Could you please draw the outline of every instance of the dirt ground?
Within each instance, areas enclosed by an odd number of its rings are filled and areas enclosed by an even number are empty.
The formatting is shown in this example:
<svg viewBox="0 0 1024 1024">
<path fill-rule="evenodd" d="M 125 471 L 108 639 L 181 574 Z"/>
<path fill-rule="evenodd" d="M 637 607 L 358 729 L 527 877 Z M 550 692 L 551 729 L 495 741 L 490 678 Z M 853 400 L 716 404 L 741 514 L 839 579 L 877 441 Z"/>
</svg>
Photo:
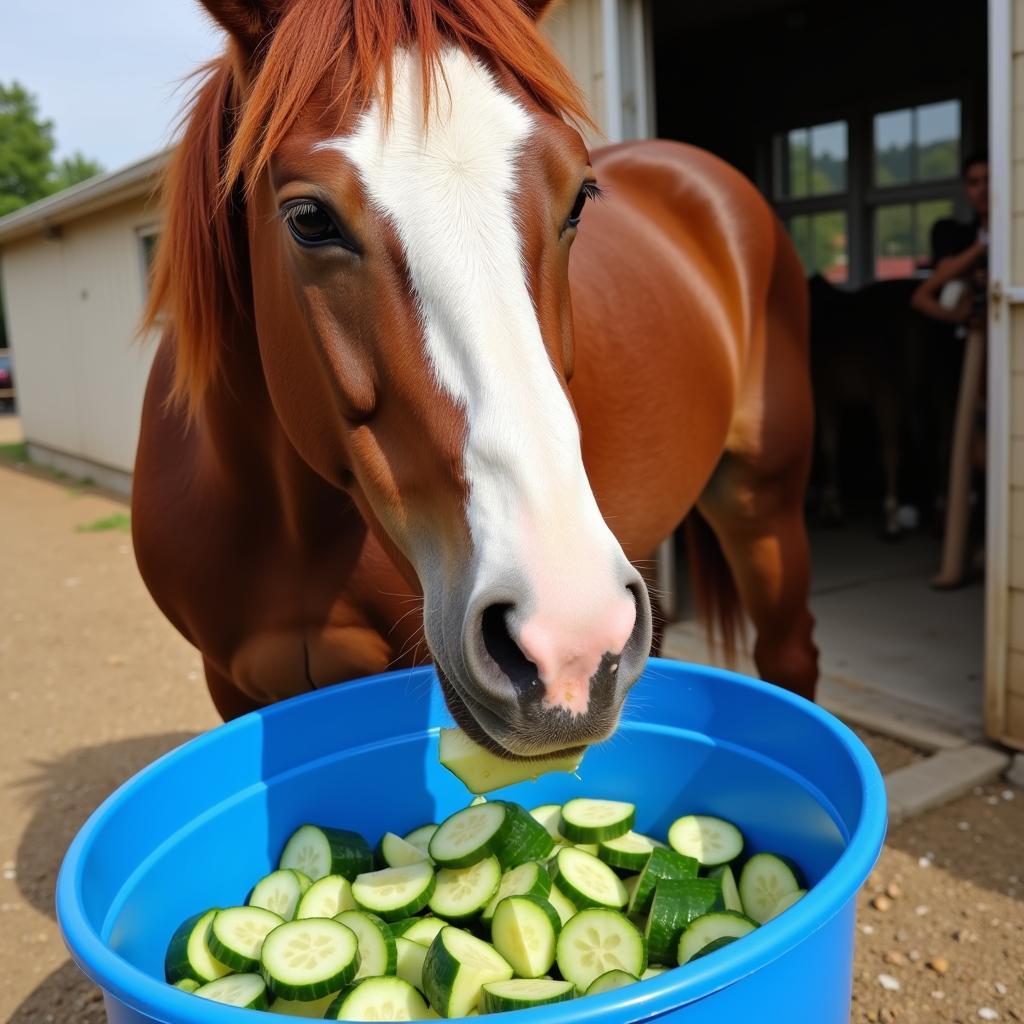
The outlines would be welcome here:
<svg viewBox="0 0 1024 1024">
<path fill-rule="evenodd" d="M 101 1000 L 68 959 L 55 922 L 52 900 L 57 870 L 66 847 L 85 817 L 116 785 L 169 748 L 218 723 L 204 689 L 198 657 L 159 614 L 137 576 L 125 527 L 125 506 L 108 498 L 0 463 L 0 720 L 0 1021 L 21 1024 L 104 1024 Z M 877 871 L 861 899 L 852 1021 L 959 1022 L 1024 1019 L 1024 792 L 997 785 L 903 825 L 892 834 Z M 897 743 L 867 736 L 884 771 L 920 756 Z M 883 911 L 870 904 L 888 885 L 893 896 Z"/>
</svg>

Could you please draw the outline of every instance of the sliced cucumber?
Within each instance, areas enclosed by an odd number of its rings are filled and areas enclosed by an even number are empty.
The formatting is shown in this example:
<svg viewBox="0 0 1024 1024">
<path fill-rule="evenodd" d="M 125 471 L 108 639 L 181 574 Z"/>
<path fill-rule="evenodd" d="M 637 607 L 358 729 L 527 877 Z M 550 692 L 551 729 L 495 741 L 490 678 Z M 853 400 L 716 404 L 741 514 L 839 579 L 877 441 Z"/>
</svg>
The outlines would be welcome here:
<svg viewBox="0 0 1024 1024">
<path fill-rule="evenodd" d="M 246 973 L 254 971 L 258 968 L 262 946 L 266 936 L 284 921 L 276 914 L 258 907 L 245 906 L 229 908 L 218 912 L 211 922 L 207 939 L 208 946 L 214 957 L 235 972 Z"/>
<path fill-rule="evenodd" d="M 475 806 L 487 802 L 486 797 L 482 795 L 476 795 L 473 799 L 468 806 Z"/>
<path fill-rule="evenodd" d="M 592 856 L 597 857 L 599 852 L 599 844 L 595 843 L 593 844 L 584 844 L 575 844 L 575 848 L 591 855 Z"/>
<path fill-rule="evenodd" d="M 801 886 L 791 866 L 778 856 L 770 853 L 762 853 L 754 856 L 744 865 L 739 882 L 739 890 L 744 914 L 759 924 L 769 920 L 775 908 L 783 898 L 800 890 Z"/>
<path fill-rule="evenodd" d="M 574 798 L 562 806 L 560 832 L 573 843 L 599 843 L 622 836 L 631 830 L 635 821 L 636 809 L 634 804 L 616 801 L 582 798 Z"/>
<path fill-rule="evenodd" d="M 357 875 L 373 868 L 373 855 L 364 838 L 357 833 L 347 830 L 311 825 L 304 825 L 295 831 L 286 844 L 280 859 L 279 867 L 297 869 L 314 881 L 330 874 L 339 874 L 351 881 Z"/>
<path fill-rule="evenodd" d="M 429 949 L 423 965 L 424 991 L 432 1007 L 444 1017 L 464 1016 L 478 1006 L 483 985 L 493 982 L 510 980 L 514 970 L 490 945 L 462 930 L 454 927 L 446 927 L 436 936 Z"/>
<path fill-rule="evenodd" d="M 613 969 L 622 970 L 636 977 L 642 975 L 647 965 L 647 952 L 645 940 L 637 928 L 621 914 L 613 911 L 594 909 L 581 910 L 563 927 L 557 942 L 556 961 L 562 977 L 573 983 L 579 991 L 585 992 L 598 977 Z"/>
<path fill-rule="evenodd" d="M 391 832 L 386 832 L 382 837 L 377 847 L 376 858 L 378 864 L 385 867 L 400 867 L 429 860 L 429 855 L 426 851 Z"/>
<path fill-rule="evenodd" d="M 353 930 L 336 921 L 325 919 L 301 919 L 279 925 L 264 939 L 261 958 L 261 972 L 274 995 L 286 999 L 311 1001 L 339 991 L 353 979 L 359 966 L 358 940 Z"/>
<path fill-rule="evenodd" d="M 512 967 L 519 978 L 536 979 L 546 974 L 554 963 L 557 937 L 561 929 L 561 921 L 556 911 L 545 899 L 535 896 L 508 896 L 500 902 L 494 914 L 491 927 L 492 942 L 497 951 Z"/>
<path fill-rule="evenodd" d="M 358 980 L 364 977 L 395 974 L 397 955 L 396 941 L 387 924 L 376 915 L 360 911 L 345 911 L 336 916 L 335 920 L 347 927 L 356 935 L 359 955 L 359 966 L 353 980 Z"/>
<path fill-rule="evenodd" d="M 575 772 L 579 766 L 583 753 L 541 760 L 521 761 L 511 761 L 491 753 L 471 740 L 461 729 L 453 728 L 440 730 L 439 749 L 439 761 L 461 780 L 472 793 L 484 793 L 555 771 Z"/>
<path fill-rule="evenodd" d="M 259 974 L 246 973 L 226 976 L 210 982 L 196 989 L 194 995 L 216 1002 L 237 1007 L 256 1010 L 266 1010 L 269 1004 L 266 982 Z"/>
<path fill-rule="evenodd" d="M 321 999 L 309 1001 L 275 998 L 270 1005 L 270 1013 L 298 1018 L 323 1020 L 325 1012 L 334 1001 L 336 994 L 331 994 Z"/>
<path fill-rule="evenodd" d="M 358 875 L 352 884 L 352 893 L 359 907 L 375 914 L 387 921 L 396 920 L 415 915 L 426 906 L 434 891 L 435 875 L 433 867 L 427 861 L 398 868 L 390 868 Z"/>
<path fill-rule="evenodd" d="M 782 897 L 779 902 L 775 907 L 767 920 L 773 919 L 788 910 L 807 894 L 807 890 L 803 889 L 799 889 Z M 727 909 L 735 909 L 730 907 L 727 904 Z"/>
<path fill-rule="evenodd" d="M 556 845 L 546 829 L 526 809 L 515 803 L 505 802 L 509 823 L 508 830 L 503 834 L 496 852 L 504 870 L 527 862 L 544 860 L 550 856 Z"/>
<path fill-rule="evenodd" d="M 425 946 L 429 946 L 440 930 L 447 926 L 447 922 L 435 917 L 426 917 L 418 918 L 414 917 L 402 919 L 389 926 L 396 937 L 401 936 Z"/>
<path fill-rule="evenodd" d="M 593 981 L 586 991 L 585 995 L 594 995 L 619 989 L 635 983 L 641 979 L 636 976 L 620 969 L 613 969 L 601 975 Z"/>
<path fill-rule="evenodd" d="M 747 935 L 757 927 L 757 923 L 741 914 L 731 911 L 723 911 L 705 915 L 693 921 L 684 931 L 678 943 L 677 954 L 677 961 L 681 966 L 699 955 L 711 944 L 723 939 L 736 939 Z"/>
<path fill-rule="evenodd" d="M 723 900 L 725 909 L 737 912 L 743 912 L 742 903 L 731 866 L 727 865 L 721 865 L 709 870 L 706 877 L 719 879 L 721 883 Z"/>
<path fill-rule="evenodd" d="M 342 991 L 327 1010 L 325 1017 L 329 1020 L 362 1021 L 408 1021 L 429 1019 L 429 1010 L 421 994 L 405 980 L 395 977 L 370 977 L 359 981 Z"/>
<path fill-rule="evenodd" d="M 695 858 L 682 855 L 673 850 L 657 847 L 651 853 L 639 876 L 630 898 L 629 912 L 633 914 L 643 914 L 648 913 L 657 883 L 664 879 L 684 879 L 698 877 L 699 863 Z"/>
<path fill-rule="evenodd" d="M 279 869 L 262 878 L 254 887 L 247 901 L 248 906 L 258 907 L 270 911 L 286 921 L 293 919 L 299 899 L 310 888 L 311 880 L 301 872 L 290 869 Z"/>
<path fill-rule="evenodd" d="M 566 838 L 562 835 L 559 829 L 561 822 L 561 805 L 555 804 L 547 804 L 538 806 L 529 811 L 532 817 L 545 827 L 555 844 L 563 844 L 567 842 Z"/>
<path fill-rule="evenodd" d="M 688 815 L 678 819 L 670 826 L 668 834 L 669 845 L 679 853 L 696 858 L 705 868 L 732 862 L 740 855 L 745 844 L 741 831 L 734 825 L 717 817 L 702 815 Z"/>
<path fill-rule="evenodd" d="M 482 995 L 482 1010 L 484 1014 L 516 1010 L 561 1002 L 574 998 L 575 989 L 571 982 L 546 979 L 514 979 L 509 981 L 495 982 L 483 986 Z"/>
<path fill-rule="evenodd" d="M 613 870 L 596 857 L 573 847 L 566 847 L 558 852 L 554 865 L 553 884 L 579 908 L 602 908 L 620 909 L 626 906 L 628 899 L 624 885 Z"/>
<path fill-rule="evenodd" d="M 429 902 L 429 909 L 439 917 L 455 923 L 476 919 L 497 893 L 502 877 L 501 866 L 496 856 L 491 856 L 468 867 L 460 868 L 444 868 L 437 872 L 435 888 Z"/>
<path fill-rule="evenodd" d="M 422 992 L 423 988 L 422 974 L 424 961 L 429 947 L 401 936 L 396 939 L 397 957 L 395 974 Z"/>
<path fill-rule="evenodd" d="M 735 936 L 721 936 L 703 947 L 691 957 L 689 962 L 699 959 L 729 945 L 738 940 Z"/>
<path fill-rule="evenodd" d="M 230 968 L 215 959 L 208 945 L 209 926 L 218 912 L 216 908 L 187 918 L 176 930 L 168 946 L 165 958 L 165 975 L 168 982 L 176 983 L 184 979 L 191 979 L 202 985 L 230 973 Z"/>
<path fill-rule="evenodd" d="M 436 824 L 426 824 L 416 828 L 404 836 L 404 841 L 417 848 L 429 856 L 428 850 L 429 842 L 439 826 Z"/>
<path fill-rule="evenodd" d="M 661 845 L 651 838 L 631 831 L 617 838 L 599 843 L 597 856 L 611 867 L 632 872 L 641 872 L 654 849 Z"/>
<path fill-rule="evenodd" d="M 692 921 L 706 914 L 724 909 L 720 880 L 716 879 L 701 878 L 678 880 L 669 879 L 658 881 L 648 918 L 646 932 L 650 961 L 675 966 L 679 939 L 684 930 Z"/>
<path fill-rule="evenodd" d="M 430 840 L 428 850 L 431 858 L 441 867 L 467 867 L 492 855 L 497 855 L 514 822 L 507 806 L 501 802 L 493 802 L 462 809 L 454 813 L 441 824 Z"/>
<path fill-rule="evenodd" d="M 504 898 L 515 895 L 534 895 L 547 898 L 552 887 L 550 876 L 538 862 L 527 862 L 505 872 L 501 879 L 498 890 L 483 911 L 482 919 L 485 923 L 491 920 L 499 902 Z"/>
<path fill-rule="evenodd" d="M 195 992 L 200 986 L 199 982 L 192 978 L 183 978 L 173 984 L 173 987 L 190 994 Z"/>
<path fill-rule="evenodd" d="M 333 874 L 325 876 L 314 882 L 300 898 L 295 911 L 294 919 L 316 918 L 331 918 L 344 911 L 358 908 L 353 896 L 349 880 L 340 875 Z"/>
<path fill-rule="evenodd" d="M 563 926 L 578 912 L 578 908 L 556 887 L 552 886 L 549 892 L 545 898 L 548 900 L 557 912 Z"/>
<path fill-rule="evenodd" d="M 645 981 L 656 977 L 666 972 L 669 968 L 665 966 L 649 965 L 640 978 L 641 981 Z"/>
</svg>

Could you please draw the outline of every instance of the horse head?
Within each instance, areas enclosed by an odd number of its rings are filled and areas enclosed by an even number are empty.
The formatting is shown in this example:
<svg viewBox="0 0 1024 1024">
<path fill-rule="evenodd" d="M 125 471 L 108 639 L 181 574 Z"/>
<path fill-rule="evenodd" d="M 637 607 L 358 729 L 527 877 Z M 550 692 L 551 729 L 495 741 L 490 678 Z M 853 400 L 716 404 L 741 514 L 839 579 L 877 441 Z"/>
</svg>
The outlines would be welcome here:
<svg viewBox="0 0 1024 1024">
<path fill-rule="evenodd" d="M 598 510 L 583 464 L 579 428 L 572 401 L 573 337 L 568 265 L 573 239 L 586 228 L 584 205 L 598 193 L 585 144 L 567 118 L 583 110 L 578 94 L 534 23 L 546 4 L 498 0 L 203 0 L 232 40 L 224 166 L 244 214 L 252 314 L 266 386 L 276 415 L 294 449 L 325 481 L 347 491 L 409 581 L 423 589 L 425 634 L 453 717 L 479 742 L 511 758 L 541 756 L 599 741 L 614 732 L 627 692 L 643 667 L 651 641 L 651 612 L 646 588 Z"/>
</svg>

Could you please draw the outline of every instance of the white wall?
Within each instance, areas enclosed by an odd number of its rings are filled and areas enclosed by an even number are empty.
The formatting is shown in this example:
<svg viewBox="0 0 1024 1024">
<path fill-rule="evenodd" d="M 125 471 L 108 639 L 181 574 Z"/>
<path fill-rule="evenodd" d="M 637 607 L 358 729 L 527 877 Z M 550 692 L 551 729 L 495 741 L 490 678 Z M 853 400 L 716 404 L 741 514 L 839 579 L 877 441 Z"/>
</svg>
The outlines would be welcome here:
<svg viewBox="0 0 1024 1024">
<path fill-rule="evenodd" d="M 157 221 L 155 210 L 139 199 L 64 225 L 60 238 L 38 236 L 5 245 L 0 260 L 9 337 L 14 357 L 15 379 L 24 432 L 27 442 L 129 473 L 133 464 L 145 382 L 154 353 L 154 344 L 137 342 L 134 334 L 144 300 L 144 275 L 139 231 Z"/>
</svg>

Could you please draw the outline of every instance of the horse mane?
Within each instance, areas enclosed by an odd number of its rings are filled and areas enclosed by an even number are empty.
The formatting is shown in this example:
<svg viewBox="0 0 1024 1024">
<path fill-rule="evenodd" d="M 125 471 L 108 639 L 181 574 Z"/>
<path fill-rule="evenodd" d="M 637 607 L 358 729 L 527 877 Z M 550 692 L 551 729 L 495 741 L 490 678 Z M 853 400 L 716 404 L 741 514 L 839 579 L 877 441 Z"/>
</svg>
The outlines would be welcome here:
<svg viewBox="0 0 1024 1024">
<path fill-rule="evenodd" d="M 389 115 L 392 101 L 391 60 L 398 47 L 418 51 L 421 63 L 425 118 L 437 89 L 442 47 L 453 46 L 511 75 L 539 108 L 582 125 L 591 124 L 582 94 L 520 0 L 293 0 L 285 4 L 273 31 L 255 53 L 244 60 L 235 46 L 204 67 L 183 120 L 184 131 L 166 170 L 162 191 L 166 216 L 141 329 L 150 330 L 166 315 L 175 336 L 175 369 L 170 401 L 194 417 L 218 372 L 220 348 L 252 314 L 243 210 L 245 189 L 257 179 L 314 94 L 324 87 L 330 88 L 339 128 L 348 114 L 377 99 Z"/>
</svg>

